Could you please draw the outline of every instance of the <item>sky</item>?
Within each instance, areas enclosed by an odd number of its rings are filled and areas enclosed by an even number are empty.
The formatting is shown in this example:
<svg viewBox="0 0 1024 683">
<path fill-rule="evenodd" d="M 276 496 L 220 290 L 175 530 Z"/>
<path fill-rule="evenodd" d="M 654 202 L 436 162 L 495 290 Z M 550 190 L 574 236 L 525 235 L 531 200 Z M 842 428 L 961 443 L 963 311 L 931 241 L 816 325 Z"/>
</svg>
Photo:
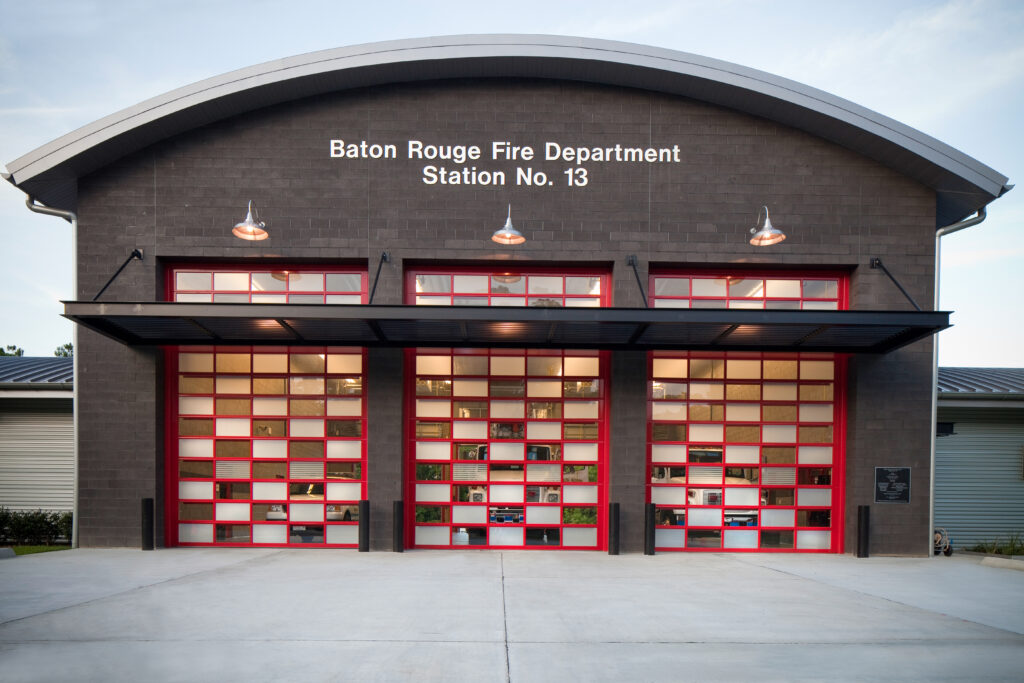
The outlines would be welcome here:
<svg viewBox="0 0 1024 683">
<path fill-rule="evenodd" d="M 367 42 L 442 35 L 490 33 L 554 34 L 626 41 L 713 57 L 779 75 L 832 93 L 918 129 L 999 171 L 1014 183 L 1024 178 L 1024 1 L 1017 0 L 966 0 L 825 2 L 729 0 L 617 1 L 409 2 L 166 0 L 48 0 L 34 3 L 0 0 L 0 164 L 6 163 L 70 131 L 143 100 L 211 76 L 282 57 Z M 940 308 L 952 311 L 954 327 L 940 334 L 941 366 L 1020 367 L 1019 348 L 1024 337 L 1023 268 L 1024 191 L 1022 187 L 992 203 L 985 223 L 943 238 Z M 72 337 L 71 323 L 60 317 L 62 299 L 72 299 L 71 237 L 68 222 L 28 212 L 22 191 L 0 181 L 0 345 L 17 344 L 29 355 L 49 356 Z"/>
</svg>

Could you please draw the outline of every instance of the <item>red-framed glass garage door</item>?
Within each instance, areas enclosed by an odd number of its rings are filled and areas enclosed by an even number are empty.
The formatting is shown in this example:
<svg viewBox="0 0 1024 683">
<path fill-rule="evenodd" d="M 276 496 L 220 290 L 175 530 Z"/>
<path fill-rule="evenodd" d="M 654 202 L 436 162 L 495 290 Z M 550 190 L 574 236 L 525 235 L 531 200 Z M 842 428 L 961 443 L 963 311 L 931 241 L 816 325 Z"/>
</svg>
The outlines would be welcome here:
<svg viewBox="0 0 1024 683">
<path fill-rule="evenodd" d="M 217 347 L 170 348 L 166 353 L 167 376 L 166 509 L 168 545 L 311 546 L 356 547 L 358 540 L 358 501 L 366 496 L 367 462 L 366 458 L 365 359 L 363 349 L 332 347 Z M 169 268 L 168 293 L 171 300 L 247 303 L 362 303 L 367 288 L 364 270 L 307 266 L 295 268 L 256 269 L 231 266 Z"/>
<path fill-rule="evenodd" d="M 606 545 L 608 431 L 607 427 L 608 355 L 596 351 L 420 348 L 406 352 L 406 456 L 407 546 L 433 548 L 459 547 L 600 549 Z M 608 276 L 599 272 L 534 270 L 496 273 L 482 270 L 416 269 L 407 273 L 407 301 L 421 305 L 481 305 L 598 307 L 607 302 Z M 514 340 L 513 325 L 507 331 Z"/>
</svg>

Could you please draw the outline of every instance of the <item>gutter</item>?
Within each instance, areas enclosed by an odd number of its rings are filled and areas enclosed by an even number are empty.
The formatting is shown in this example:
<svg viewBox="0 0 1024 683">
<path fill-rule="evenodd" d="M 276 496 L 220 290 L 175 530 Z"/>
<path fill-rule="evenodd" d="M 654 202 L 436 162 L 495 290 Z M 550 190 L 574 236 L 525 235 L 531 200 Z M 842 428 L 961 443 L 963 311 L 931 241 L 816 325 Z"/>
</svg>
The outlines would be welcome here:
<svg viewBox="0 0 1024 683">
<path fill-rule="evenodd" d="M 931 388 L 931 419 L 929 428 L 930 438 L 929 499 L 929 522 L 927 530 L 927 557 L 933 558 L 935 518 L 936 446 L 936 425 L 938 417 L 938 365 L 939 337 L 937 333 L 934 337 L 933 350 Z M 987 211 L 985 206 L 979 208 L 975 216 L 938 228 L 935 234 L 934 290 L 933 310 L 939 310 L 940 300 L 941 237 L 980 224 L 987 218 Z M 1004 193 L 1010 188 L 1004 188 Z"/>
<path fill-rule="evenodd" d="M 72 390 L 73 407 L 73 515 L 71 547 L 76 549 L 79 545 L 79 390 L 79 359 L 78 326 L 74 325 L 72 330 L 73 360 L 73 373 Z M 73 291 L 77 298 L 78 288 L 78 266 L 77 249 L 78 217 L 75 212 L 47 207 L 36 203 L 34 197 L 30 196 L 25 199 L 28 210 L 36 213 L 63 218 L 71 224 L 73 261 L 72 266 Z M 10 179 L 9 174 L 4 174 L 6 178 Z"/>
</svg>

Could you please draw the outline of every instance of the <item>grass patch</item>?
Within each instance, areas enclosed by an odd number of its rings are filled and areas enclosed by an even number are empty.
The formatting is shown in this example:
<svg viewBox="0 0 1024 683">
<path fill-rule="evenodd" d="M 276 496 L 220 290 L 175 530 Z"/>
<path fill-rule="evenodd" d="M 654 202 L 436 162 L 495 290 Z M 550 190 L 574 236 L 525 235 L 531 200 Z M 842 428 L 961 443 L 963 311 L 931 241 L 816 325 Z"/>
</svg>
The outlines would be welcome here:
<svg viewBox="0 0 1024 683">
<path fill-rule="evenodd" d="M 17 545 L 12 547 L 17 555 L 24 555 L 71 549 L 69 545 Z"/>
<path fill-rule="evenodd" d="M 1012 556 L 1019 555 L 1024 555 L 1024 538 L 1018 533 L 1012 534 L 1005 538 L 998 538 L 992 541 L 980 543 L 970 548 L 971 551 L 986 553 Z"/>
</svg>

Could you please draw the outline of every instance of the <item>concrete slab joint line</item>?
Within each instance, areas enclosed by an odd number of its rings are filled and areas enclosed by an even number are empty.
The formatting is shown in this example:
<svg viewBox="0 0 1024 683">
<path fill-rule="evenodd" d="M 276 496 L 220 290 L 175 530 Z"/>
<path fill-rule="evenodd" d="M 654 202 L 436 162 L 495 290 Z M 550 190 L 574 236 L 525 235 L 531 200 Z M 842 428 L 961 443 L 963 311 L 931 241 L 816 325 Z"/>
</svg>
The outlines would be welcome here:
<svg viewBox="0 0 1024 683">
<path fill-rule="evenodd" d="M 501 573 L 503 630 L 505 657 L 505 679 L 507 683 L 511 683 L 509 649 L 508 626 L 508 615 L 504 566 L 504 552 L 499 553 L 499 558 Z"/>
</svg>

